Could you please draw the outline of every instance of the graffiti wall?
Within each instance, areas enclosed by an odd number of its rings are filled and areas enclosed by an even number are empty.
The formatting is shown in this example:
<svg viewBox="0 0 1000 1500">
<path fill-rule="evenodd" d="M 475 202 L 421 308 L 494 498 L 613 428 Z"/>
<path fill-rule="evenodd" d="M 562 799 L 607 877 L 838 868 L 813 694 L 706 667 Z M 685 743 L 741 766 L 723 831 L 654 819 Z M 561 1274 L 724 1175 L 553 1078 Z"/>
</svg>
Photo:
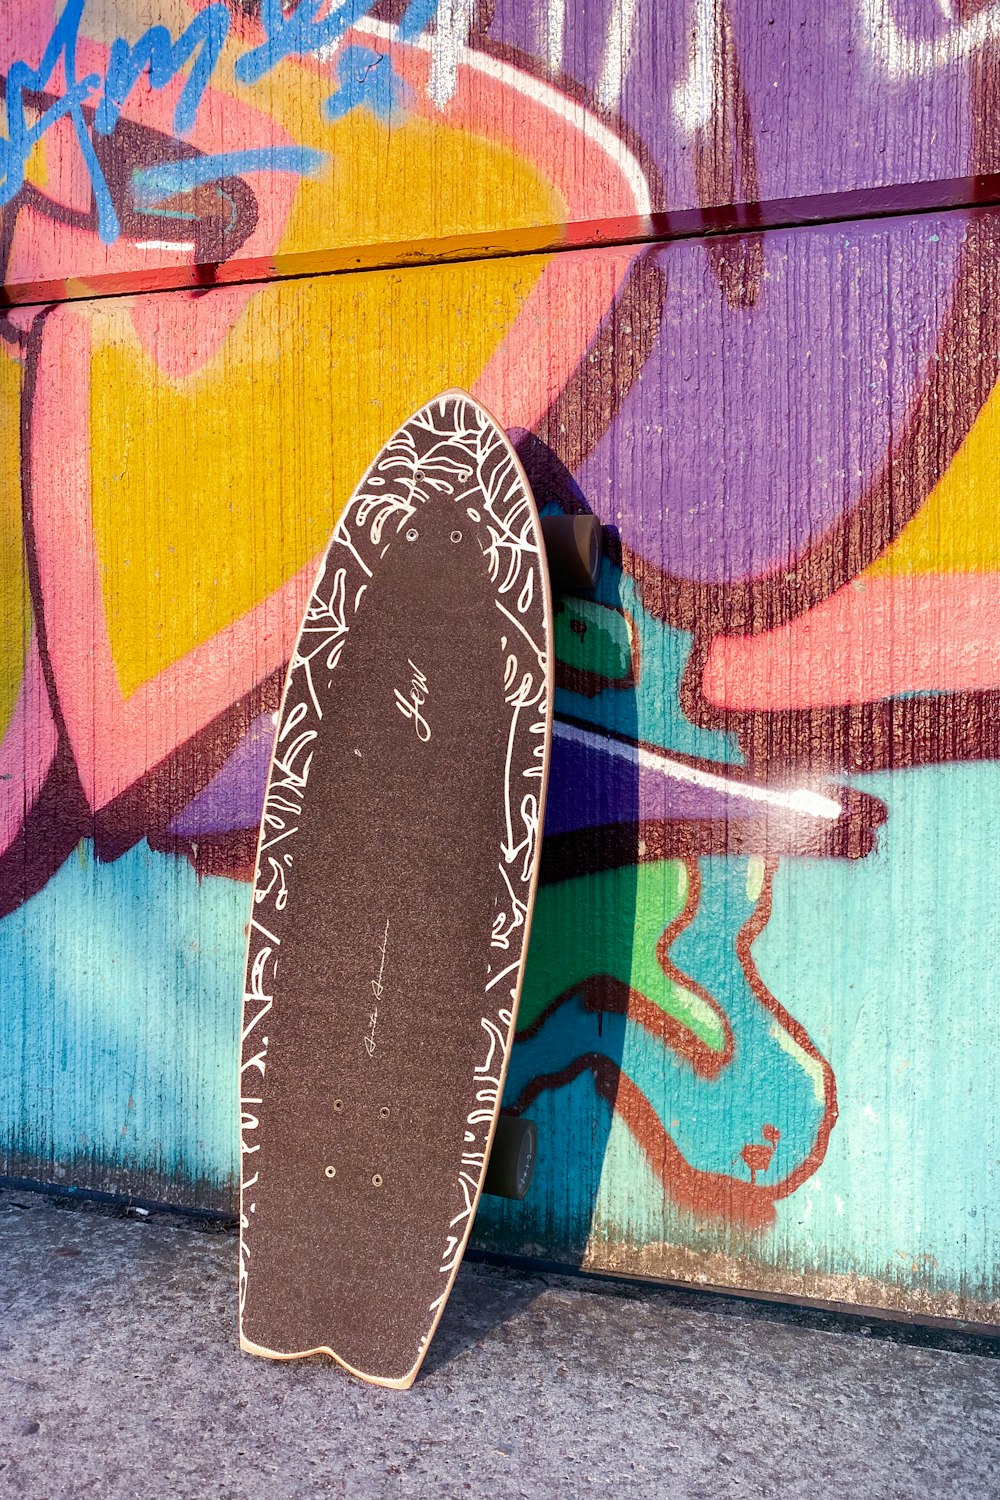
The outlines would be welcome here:
<svg viewBox="0 0 1000 1500">
<path fill-rule="evenodd" d="M 0 15 L 0 220 L 6 296 L 0 324 L 0 974 L 0 1167 L 9 1175 L 212 1208 L 231 1206 L 238 1174 L 235 1066 L 249 888 L 279 685 L 319 554 L 359 475 L 400 420 L 445 386 L 463 386 L 492 408 L 514 438 L 543 510 L 595 511 L 607 528 L 598 588 L 558 605 L 557 716 L 542 881 L 506 1102 L 539 1122 L 539 1173 L 523 1205 L 484 1200 L 476 1231 L 483 1247 L 646 1275 L 1000 1323 L 1000 994 L 994 896 L 1000 876 L 1000 9 L 994 0 L 792 0 L 776 15 L 757 0 L 391 1 L 21 0 Z"/>
</svg>

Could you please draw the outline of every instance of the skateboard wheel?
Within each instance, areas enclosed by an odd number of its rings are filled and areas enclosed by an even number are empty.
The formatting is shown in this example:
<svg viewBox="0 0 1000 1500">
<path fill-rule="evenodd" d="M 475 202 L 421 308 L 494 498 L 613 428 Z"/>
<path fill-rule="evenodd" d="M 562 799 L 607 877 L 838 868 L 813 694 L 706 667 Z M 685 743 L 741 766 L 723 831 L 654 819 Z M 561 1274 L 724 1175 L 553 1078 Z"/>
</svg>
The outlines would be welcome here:
<svg viewBox="0 0 1000 1500">
<path fill-rule="evenodd" d="M 555 587 L 567 589 L 591 589 L 596 585 L 600 564 L 601 542 L 601 524 L 595 516 L 588 514 L 545 516 L 541 518 L 541 527 L 551 579 Z"/>
<path fill-rule="evenodd" d="M 500 1113 L 483 1187 L 484 1193 L 520 1201 L 526 1196 L 532 1179 L 537 1152 L 537 1129 L 534 1122 L 516 1115 Z"/>
</svg>

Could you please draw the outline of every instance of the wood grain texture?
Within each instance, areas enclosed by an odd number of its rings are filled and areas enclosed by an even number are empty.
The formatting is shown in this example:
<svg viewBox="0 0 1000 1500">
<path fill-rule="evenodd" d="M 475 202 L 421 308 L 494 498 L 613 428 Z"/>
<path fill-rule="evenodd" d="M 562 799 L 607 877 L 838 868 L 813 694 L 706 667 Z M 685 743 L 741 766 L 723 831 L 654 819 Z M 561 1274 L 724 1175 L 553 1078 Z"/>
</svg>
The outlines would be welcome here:
<svg viewBox="0 0 1000 1500">
<path fill-rule="evenodd" d="M 506 1103 L 539 1121 L 541 1157 L 524 1205 L 484 1205 L 480 1244 L 603 1268 L 998 1323 L 996 963 L 998 640 L 997 471 L 998 213 L 981 210 L 764 232 L 754 242 L 590 250 L 63 306 L 19 319 L 6 409 L 23 440 L 23 517 L 47 728 L 9 730 L 2 751 L 19 767 L 7 818 L 17 837 L 30 766 L 63 766 L 44 786 L 55 816 L 3 872 L 0 966 L 14 986 L 1 1020 L 0 1122 L 6 1171 L 142 1196 L 231 1209 L 236 1159 L 229 1100 L 248 889 L 278 684 L 318 552 L 361 471 L 404 415 L 449 384 L 472 388 L 510 430 L 542 506 L 594 510 L 610 528 L 599 589 L 556 613 L 557 717 L 543 878 Z M 13 546 L 3 586 L 24 597 Z"/>
<path fill-rule="evenodd" d="M 730 229 L 749 235 L 747 254 L 757 254 L 756 232 L 765 225 L 997 200 L 1000 195 L 1000 12 L 994 0 L 792 0 L 780 7 L 752 0 L 501 0 L 488 5 L 362 0 L 348 7 L 284 6 L 273 0 L 20 0 L 0 13 L 0 74 L 7 78 L 0 159 L 5 293 L 15 303 L 83 297 L 97 293 L 207 284 Z"/>
</svg>

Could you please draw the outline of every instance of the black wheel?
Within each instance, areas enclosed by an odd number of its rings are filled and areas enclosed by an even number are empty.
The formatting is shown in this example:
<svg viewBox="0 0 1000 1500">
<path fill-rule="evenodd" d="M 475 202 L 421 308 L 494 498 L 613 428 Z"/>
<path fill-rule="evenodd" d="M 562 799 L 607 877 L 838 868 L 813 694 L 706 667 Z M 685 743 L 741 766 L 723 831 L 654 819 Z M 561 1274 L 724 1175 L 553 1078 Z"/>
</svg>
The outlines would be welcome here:
<svg viewBox="0 0 1000 1500">
<path fill-rule="evenodd" d="M 492 1195 L 521 1201 L 526 1195 L 532 1179 L 537 1152 L 537 1130 L 534 1122 L 516 1115 L 500 1113 L 485 1178 L 483 1191 Z"/>
<path fill-rule="evenodd" d="M 601 525 L 596 516 L 588 514 L 543 516 L 541 526 L 552 584 L 557 589 L 592 589 L 596 584 L 600 564 L 601 544 Z"/>
</svg>

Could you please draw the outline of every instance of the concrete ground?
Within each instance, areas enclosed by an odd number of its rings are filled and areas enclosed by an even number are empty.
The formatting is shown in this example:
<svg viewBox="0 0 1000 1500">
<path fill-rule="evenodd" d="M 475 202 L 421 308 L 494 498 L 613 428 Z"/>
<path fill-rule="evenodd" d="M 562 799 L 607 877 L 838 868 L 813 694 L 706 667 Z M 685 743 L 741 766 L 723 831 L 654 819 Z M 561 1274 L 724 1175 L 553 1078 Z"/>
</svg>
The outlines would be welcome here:
<svg viewBox="0 0 1000 1500">
<path fill-rule="evenodd" d="M 517 1271 L 466 1261 L 418 1384 L 409 1392 L 380 1391 L 350 1379 L 322 1358 L 281 1365 L 239 1354 L 235 1339 L 236 1240 L 231 1231 L 165 1214 L 137 1218 L 113 1209 L 0 1188 L 0 1496 L 14 1500 L 68 1500 L 72 1497 L 261 1497 L 528 1497 L 605 1495 L 720 1500 L 725 1496 L 991 1500 L 1000 1485 L 1000 1345 L 956 1335 L 921 1335 L 873 1323 L 632 1284 Z"/>
</svg>

